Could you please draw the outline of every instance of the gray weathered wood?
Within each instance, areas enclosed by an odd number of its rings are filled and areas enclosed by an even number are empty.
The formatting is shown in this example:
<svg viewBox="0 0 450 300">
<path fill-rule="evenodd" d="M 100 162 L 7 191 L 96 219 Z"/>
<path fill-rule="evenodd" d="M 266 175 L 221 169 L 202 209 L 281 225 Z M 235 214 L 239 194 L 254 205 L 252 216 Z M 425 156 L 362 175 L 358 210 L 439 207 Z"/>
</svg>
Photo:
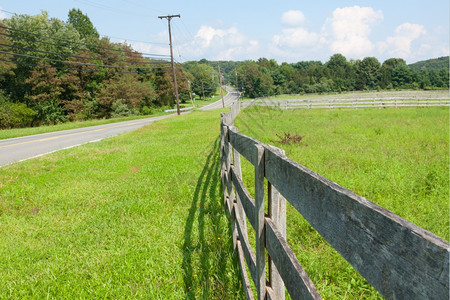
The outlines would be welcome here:
<svg viewBox="0 0 450 300">
<path fill-rule="evenodd" d="M 266 154 L 265 161 L 265 171 L 266 177 L 282 194 L 329 243 L 363 276 L 386 298 L 403 299 L 423 298 L 428 299 L 449 299 L 449 243 L 421 228 L 383 208 L 359 196 L 288 158 L 279 155 L 269 150 Z"/>
<path fill-rule="evenodd" d="M 278 295 L 277 297 L 273 289 L 269 286 L 267 286 L 266 289 L 266 299 L 269 300 L 279 300 Z"/>
<path fill-rule="evenodd" d="M 242 280 L 244 292 L 246 297 L 246 299 L 254 299 L 253 294 L 248 276 L 247 275 L 245 264 L 244 255 L 242 247 L 240 242 L 238 239 L 237 244 L 238 256 L 241 273 Z"/>
<path fill-rule="evenodd" d="M 232 181 L 235 182 L 237 178 L 238 179 L 242 178 L 241 164 L 240 159 L 240 154 L 237 150 L 233 149 L 233 164 L 231 167 L 231 173 Z M 242 215 L 241 225 L 242 231 L 246 233 L 247 233 L 247 224 L 245 220 L 245 213 L 242 202 L 240 198 L 239 194 L 236 190 L 236 189 L 235 185 L 233 191 L 235 192 L 236 206 L 236 210 L 241 217 Z M 239 111 L 239 103 L 237 102 L 238 104 L 236 116 Z M 230 125 L 230 128 L 235 130 L 237 133 L 237 128 L 231 127 Z M 235 221 L 239 223 L 240 220 Z"/>
<path fill-rule="evenodd" d="M 237 223 L 237 228 L 241 245 L 242 249 L 243 247 L 244 256 L 246 260 L 250 273 L 254 282 L 256 282 L 258 277 L 258 275 L 256 269 L 256 257 L 251 247 L 249 242 L 247 233 L 244 229 L 245 218 L 241 215 L 240 216 L 239 211 L 235 210 Z"/>
<path fill-rule="evenodd" d="M 282 195 L 278 191 L 269 181 L 268 183 L 268 214 L 270 218 L 276 226 L 285 240 L 286 238 L 286 201 Z M 281 300 L 285 300 L 285 288 L 284 283 L 277 269 L 270 256 L 269 257 L 269 280 L 270 286 L 273 292 L 277 299 Z M 283 156 L 286 154 L 283 150 L 270 146 L 266 146 L 266 148 L 269 148 L 273 151 Z"/>
<path fill-rule="evenodd" d="M 287 289 L 293 300 L 294 299 L 322 299 L 320 295 L 317 291 L 314 285 L 300 264 L 292 251 L 289 247 L 286 241 L 278 231 L 275 224 L 268 218 L 266 218 L 266 244 L 267 250 L 285 283 Z"/>
<path fill-rule="evenodd" d="M 232 176 L 233 184 L 234 184 L 237 195 L 239 195 L 240 200 L 246 215 L 249 220 L 250 223 L 254 229 L 256 228 L 255 219 L 255 202 L 245 187 L 240 177 L 236 175 L 236 171 L 234 167 L 231 170 L 233 174 Z"/>
<path fill-rule="evenodd" d="M 256 262 L 257 276 L 257 280 L 255 283 L 257 291 L 257 299 L 261 300 L 265 299 L 266 286 L 265 267 L 265 244 L 264 221 L 265 212 L 264 211 L 264 171 L 265 167 L 264 158 L 265 151 L 264 147 L 260 145 L 256 145 L 253 149 L 256 154 L 257 160 L 255 166 L 255 239 L 256 243 L 255 248 Z"/>
<path fill-rule="evenodd" d="M 257 160 L 256 153 L 254 150 L 254 146 L 260 144 L 260 142 L 254 139 L 237 132 L 232 130 L 229 130 L 229 139 L 232 146 L 253 165 L 255 165 Z"/>
</svg>

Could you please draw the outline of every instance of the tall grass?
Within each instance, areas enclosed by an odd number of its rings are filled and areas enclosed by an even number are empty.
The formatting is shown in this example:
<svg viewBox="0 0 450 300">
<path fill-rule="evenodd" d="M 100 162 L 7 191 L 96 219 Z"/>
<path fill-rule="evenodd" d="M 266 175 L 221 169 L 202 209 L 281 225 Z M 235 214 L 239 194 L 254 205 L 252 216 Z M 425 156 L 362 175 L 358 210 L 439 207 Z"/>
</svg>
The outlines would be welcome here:
<svg viewBox="0 0 450 300">
<path fill-rule="evenodd" d="M 197 112 L 161 121 L 138 130 L 99 142 L 57 152 L 40 158 L 0 168 L 0 299 L 48 298 L 181 299 L 237 299 L 242 298 L 239 268 L 232 249 L 231 230 L 223 208 L 219 174 L 218 144 L 219 126 L 219 112 Z"/>
<path fill-rule="evenodd" d="M 449 239 L 449 112 L 448 108 L 377 109 L 359 110 L 280 110 L 271 108 L 253 107 L 241 112 L 235 123 L 240 131 L 265 143 L 274 145 L 285 150 L 286 155 L 311 169 L 383 207 L 447 240 Z M 339 256 L 292 206 L 288 206 L 287 227 L 289 243 L 322 295 L 327 298 L 377 298 L 381 296 L 343 259 Z M 252 165 L 244 164 L 244 180 L 247 187 L 253 184 Z M 283 139 L 290 134 L 291 137 L 302 136 L 301 141 L 289 144 L 283 143 Z"/>
</svg>

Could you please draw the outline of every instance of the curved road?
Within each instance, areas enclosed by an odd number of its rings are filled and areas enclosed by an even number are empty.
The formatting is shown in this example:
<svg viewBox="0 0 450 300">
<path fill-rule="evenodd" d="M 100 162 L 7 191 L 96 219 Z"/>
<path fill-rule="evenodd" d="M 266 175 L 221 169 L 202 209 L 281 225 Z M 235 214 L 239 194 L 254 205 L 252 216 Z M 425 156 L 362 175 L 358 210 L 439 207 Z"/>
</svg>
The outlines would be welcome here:
<svg viewBox="0 0 450 300">
<path fill-rule="evenodd" d="M 225 107 L 231 106 L 231 104 L 238 100 L 240 96 L 240 92 L 239 92 L 235 89 L 228 86 L 225 86 L 225 90 L 226 89 L 228 93 L 224 98 Z M 200 110 L 209 110 L 222 108 L 222 99 L 219 100 L 213 103 L 200 108 Z"/>
<path fill-rule="evenodd" d="M 58 150 L 65 149 L 91 142 L 95 142 L 105 138 L 117 135 L 126 132 L 138 129 L 155 121 L 175 116 L 177 114 L 171 114 L 162 116 L 149 118 L 89 127 L 47 133 L 28 136 L 2 140 L 0 140 L 0 167 L 11 163 L 28 159 L 44 155 Z M 239 99 L 239 92 L 232 88 L 226 87 L 228 93 L 224 98 L 225 102 L 225 106 L 229 106 L 235 101 Z M 222 108 L 222 98 L 218 101 L 200 108 L 202 110 L 209 110 Z"/>
</svg>

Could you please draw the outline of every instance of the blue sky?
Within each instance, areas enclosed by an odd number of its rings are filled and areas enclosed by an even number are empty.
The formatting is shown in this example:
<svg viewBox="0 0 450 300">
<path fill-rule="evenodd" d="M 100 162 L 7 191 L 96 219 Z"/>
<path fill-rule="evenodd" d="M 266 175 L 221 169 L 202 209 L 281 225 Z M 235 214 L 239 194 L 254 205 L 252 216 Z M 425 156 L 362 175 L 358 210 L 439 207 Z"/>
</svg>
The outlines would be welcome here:
<svg viewBox="0 0 450 300">
<path fill-rule="evenodd" d="M 385 1 L 349 0 L 331 1 L 327 0 L 303 1 L 274 1 L 270 0 L 248 1 L 218 1 L 214 0 L 204 1 L 171 0 L 161 1 L 127 0 L 0 0 L 0 18 L 11 17 L 11 13 L 34 15 L 45 9 L 52 16 L 66 21 L 68 11 L 72 8 L 78 8 L 87 14 L 101 35 L 108 36 L 115 42 L 126 41 L 139 51 L 147 53 L 168 54 L 168 40 L 167 21 L 158 19 L 159 15 L 180 14 L 181 18 L 172 19 L 175 59 L 180 62 L 205 58 L 211 60 L 256 60 L 261 57 L 272 58 L 280 62 L 294 62 L 306 60 L 319 60 L 325 63 L 333 53 L 341 53 L 349 59 L 359 59 L 369 56 L 375 56 L 381 62 L 388 58 L 395 57 L 403 58 L 409 63 L 431 58 L 449 55 L 449 0 L 395 0 Z"/>
</svg>

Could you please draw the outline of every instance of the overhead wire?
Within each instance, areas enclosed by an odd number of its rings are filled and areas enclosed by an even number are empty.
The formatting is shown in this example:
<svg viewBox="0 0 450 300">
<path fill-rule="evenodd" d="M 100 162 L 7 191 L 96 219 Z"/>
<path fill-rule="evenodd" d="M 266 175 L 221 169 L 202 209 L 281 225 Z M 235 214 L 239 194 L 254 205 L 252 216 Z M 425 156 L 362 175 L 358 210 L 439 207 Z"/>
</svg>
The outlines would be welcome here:
<svg viewBox="0 0 450 300">
<path fill-rule="evenodd" d="M 155 57 L 170 57 L 170 55 L 155 54 L 149 53 L 143 53 L 130 51 L 126 50 L 114 49 L 103 47 L 96 45 L 79 42 L 72 41 L 43 35 L 26 31 L 12 28 L 2 25 L 0 25 L 0 28 L 11 30 L 16 32 L 20 32 L 40 37 L 51 39 L 58 41 L 66 42 L 87 47 L 100 49 L 104 49 L 110 51 L 122 52 L 127 53 L 131 53 L 135 54 L 138 53 L 144 56 Z"/>
<path fill-rule="evenodd" d="M 154 67 L 142 67 L 130 66 L 108 65 L 95 64 L 76 62 L 70 61 L 66 61 L 55 59 L 35 56 L 23 54 L 4 51 L 0 50 L 0 53 L 16 56 L 30 58 L 49 61 L 53 62 L 57 62 L 71 65 L 80 66 L 91 66 L 107 68 L 115 68 L 136 69 L 142 70 L 147 69 L 154 69 L 162 66 Z"/>
<path fill-rule="evenodd" d="M 104 68 L 137 69 L 134 72 L 129 72 L 110 70 L 90 70 L 50 65 L 36 64 L 19 61 L 0 59 L 1 62 L 13 63 L 21 65 L 69 70 L 92 72 L 119 73 L 147 73 L 142 70 L 169 68 L 170 67 L 163 64 L 169 62 L 165 60 L 170 59 L 170 55 L 157 54 L 153 53 L 144 53 L 136 51 L 130 51 L 123 49 L 106 48 L 99 45 L 95 45 L 82 42 L 78 42 L 65 39 L 57 38 L 23 30 L 15 29 L 4 25 L 0 23 L 0 27 L 9 31 L 9 34 L 0 32 L 0 35 L 12 38 L 26 40 L 59 47 L 66 47 L 71 50 L 74 48 L 73 45 L 96 49 L 99 51 L 104 50 L 112 52 L 119 52 L 120 54 L 129 53 L 135 55 L 141 55 L 141 57 L 134 57 L 137 59 L 150 59 L 150 62 L 145 62 L 133 61 L 132 64 L 157 65 L 153 67 L 129 66 L 108 65 L 85 63 L 70 61 L 66 61 L 53 58 L 49 58 L 19 53 L 4 51 L 0 50 L 2 54 L 53 62 L 66 64 L 70 66 L 90 66 Z M 99 58 L 87 57 L 41 50 L 0 43 L 0 46 L 27 51 L 63 57 L 97 61 L 103 59 Z M 12 34 L 14 32 L 23 33 L 29 35 L 66 43 L 68 44 L 59 44 L 47 42 L 39 39 L 38 40 Z M 103 9 L 111 9 L 104 5 L 96 3 L 92 1 L 84 0 L 85 3 L 89 3 Z M 128 61 L 106 59 L 105 62 L 126 62 Z M 155 44 L 168 45 L 165 43 L 156 43 L 136 41 L 151 44 Z M 16 14 L 4 10 L 0 8 L 1 11 L 12 14 Z M 177 47 L 180 58 L 181 56 Z"/>
<path fill-rule="evenodd" d="M 93 60 L 99 60 L 99 58 L 85 57 L 84 56 L 72 55 L 63 53 L 59 53 L 40 50 L 36 49 L 21 47 L 20 46 L 4 44 L 0 43 L 0 46 L 19 49 L 29 51 L 38 52 L 42 53 L 55 55 L 60 56 L 70 57 L 82 59 Z M 40 41 L 34 41 L 36 42 L 48 45 L 52 45 L 54 46 L 61 47 L 59 46 L 66 47 L 72 49 L 71 47 L 66 45 L 62 45 Z M 134 62 L 132 63 L 139 64 L 149 64 L 158 63 L 161 61 L 165 61 L 165 60 L 160 59 L 160 61 L 154 60 L 155 61 L 141 62 Z M 120 60 L 106 59 L 106 61 L 111 62 L 123 62 L 123 60 Z M 12 35 L 5 34 L 0 32 L 0 35 L 6 36 L 10 36 Z M 20 38 L 26 40 L 31 41 L 30 39 L 22 38 Z M 135 59 L 141 57 L 131 57 Z M 135 53 L 138 54 L 140 53 Z"/>
<path fill-rule="evenodd" d="M 62 70 L 70 70 L 82 72 L 99 73 L 103 73 L 124 74 L 133 74 L 152 73 L 148 71 L 140 71 L 142 72 L 134 71 L 124 71 L 102 70 L 84 69 L 65 67 L 61 67 L 49 65 L 35 64 L 17 61 L 6 60 L 4 59 L 0 59 L 0 61 L 10 63 L 21 65 L 25 65 L 35 67 L 52 68 Z M 171 68 L 168 66 L 162 66 L 160 67 L 156 67 L 152 69 L 154 69 Z"/>
</svg>

